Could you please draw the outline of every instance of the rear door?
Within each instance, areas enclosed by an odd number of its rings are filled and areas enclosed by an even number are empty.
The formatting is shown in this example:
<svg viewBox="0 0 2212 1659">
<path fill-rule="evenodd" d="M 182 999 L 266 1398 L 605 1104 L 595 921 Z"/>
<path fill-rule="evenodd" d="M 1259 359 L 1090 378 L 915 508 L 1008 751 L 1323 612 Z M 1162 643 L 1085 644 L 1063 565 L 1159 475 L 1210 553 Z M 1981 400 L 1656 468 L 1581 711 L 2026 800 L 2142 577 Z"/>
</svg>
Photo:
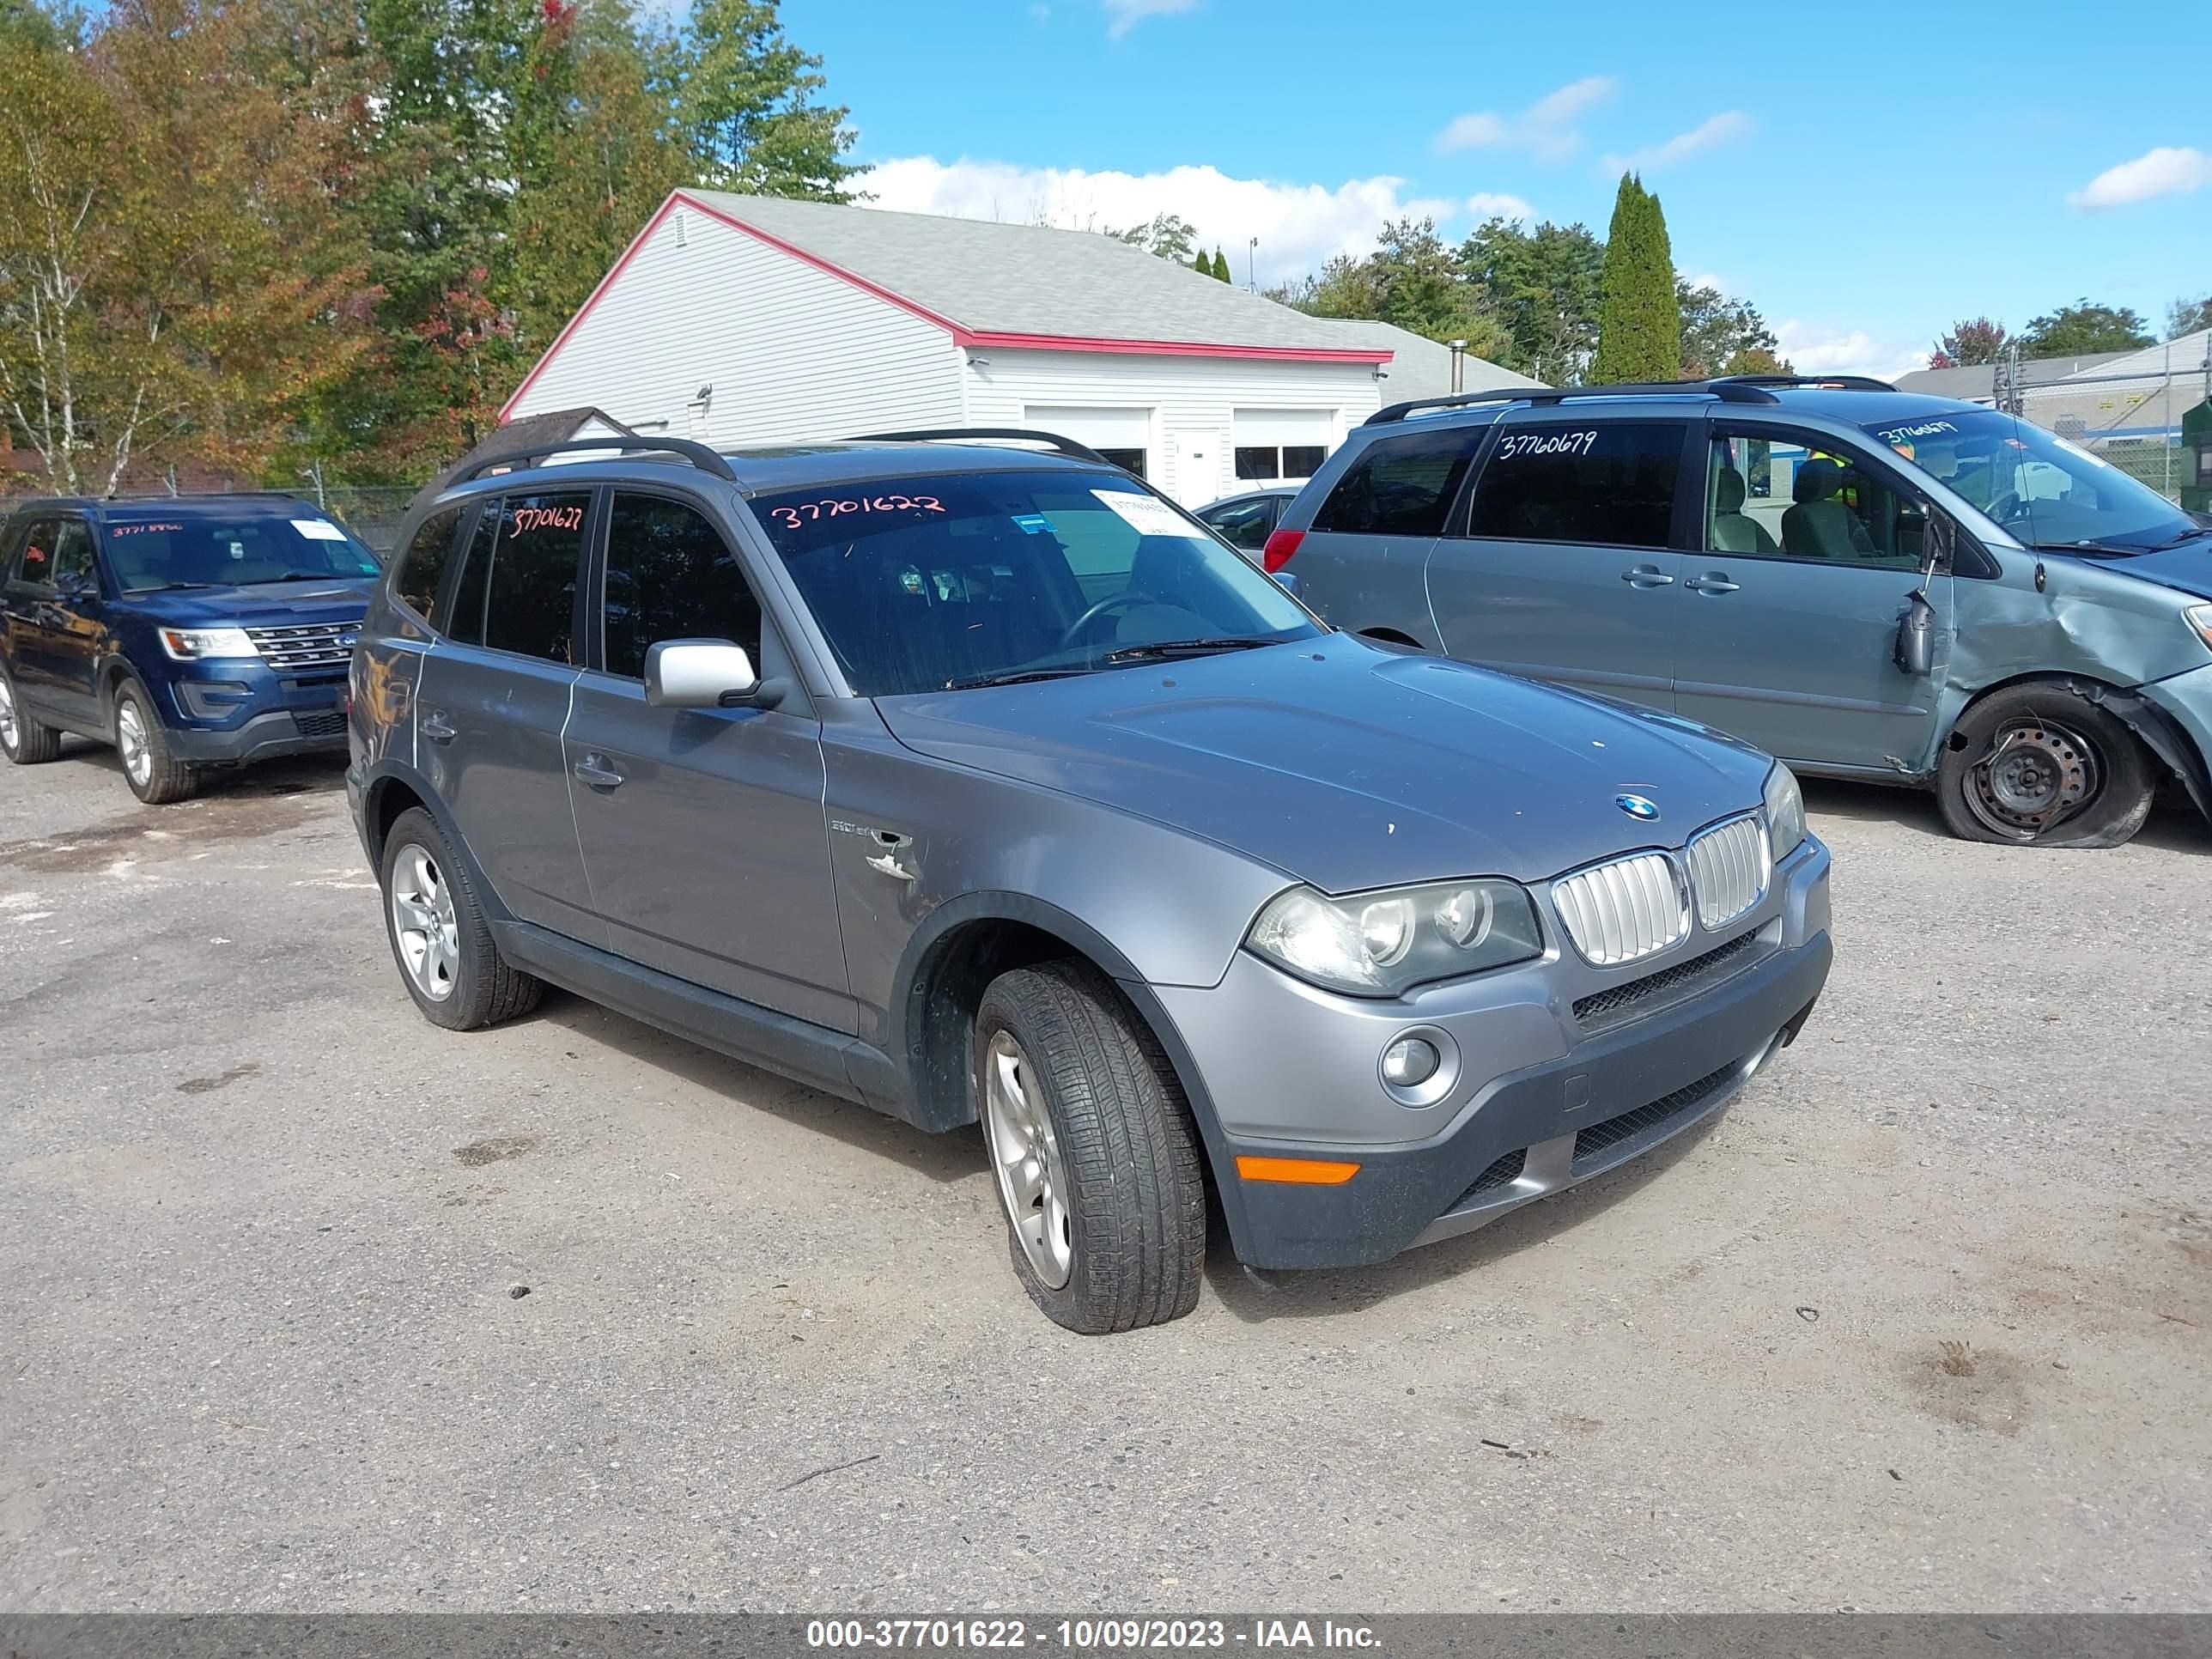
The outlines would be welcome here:
<svg viewBox="0 0 2212 1659">
<path fill-rule="evenodd" d="M 1438 541 L 1428 568 L 1428 592 L 1445 652 L 1455 658 L 1669 710 L 1674 707 L 1674 597 L 1695 508 L 1680 485 L 1695 427 L 1680 417 L 1574 416 L 1546 408 L 1500 421 L 1467 508 Z"/>
<path fill-rule="evenodd" d="M 19 697 L 28 706 L 78 730 L 102 729 L 94 672 L 107 626 L 91 531 L 82 514 L 63 513 L 40 517 L 27 526 L 8 585 L 9 656 Z"/>
<path fill-rule="evenodd" d="M 423 660 L 417 695 L 417 763 L 432 781 L 497 896 L 514 916 L 594 945 L 605 942 L 591 904 L 570 800 L 562 739 L 580 669 L 581 573 L 596 495 L 587 489 L 523 490 L 483 502 L 437 626 L 444 637 Z"/>
<path fill-rule="evenodd" d="M 849 1033 L 854 1027 L 826 840 L 821 732 L 756 596 L 735 550 L 697 499 L 671 490 L 614 488 L 605 521 L 600 637 L 577 686 L 565 746 L 576 820 L 592 890 L 612 950 L 641 963 L 790 1016 Z M 763 678 L 786 683 L 787 702 L 775 708 L 674 709 L 648 705 L 641 677 L 647 648 L 662 639 L 723 639 L 744 647 Z"/>
<path fill-rule="evenodd" d="M 1928 750 L 1953 637 L 1953 579 L 1948 568 L 1936 572 L 1925 590 L 1936 612 L 1936 662 L 1928 676 L 1909 676 L 1894 663 L 1894 639 L 1909 596 L 1921 583 L 1929 507 L 1901 477 L 1864 451 L 1824 435 L 1765 422 L 1715 417 L 1705 460 L 1704 521 L 1672 607 L 1680 641 L 1676 690 L 1678 710 L 1794 762 L 1889 773 L 1919 765 Z"/>
</svg>

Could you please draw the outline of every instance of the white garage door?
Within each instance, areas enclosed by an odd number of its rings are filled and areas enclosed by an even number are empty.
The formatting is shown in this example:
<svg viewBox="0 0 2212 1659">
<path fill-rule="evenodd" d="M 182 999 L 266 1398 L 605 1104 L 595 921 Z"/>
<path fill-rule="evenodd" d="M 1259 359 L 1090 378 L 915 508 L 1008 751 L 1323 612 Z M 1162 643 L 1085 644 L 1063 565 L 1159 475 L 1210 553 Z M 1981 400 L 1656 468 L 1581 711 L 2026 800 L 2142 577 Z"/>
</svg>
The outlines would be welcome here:
<svg viewBox="0 0 2212 1659">
<path fill-rule="evenodd" d="M 1151 454 L 1152 410 L 1141 407 L 1103 407 L 1024 405 L 1023 425 L 1070 438 L 1098 451 L 1110 460 L 1144 477 L 1154 470 Z"/>
<path fill-rule="evenodd" d="M 1302 482 L 1314 474 L 1334 446 L 1334 411 L 1324 410 L 1237 410 L 1232 412 L 1235 475 L 1240 484 Z"/>
</svg>

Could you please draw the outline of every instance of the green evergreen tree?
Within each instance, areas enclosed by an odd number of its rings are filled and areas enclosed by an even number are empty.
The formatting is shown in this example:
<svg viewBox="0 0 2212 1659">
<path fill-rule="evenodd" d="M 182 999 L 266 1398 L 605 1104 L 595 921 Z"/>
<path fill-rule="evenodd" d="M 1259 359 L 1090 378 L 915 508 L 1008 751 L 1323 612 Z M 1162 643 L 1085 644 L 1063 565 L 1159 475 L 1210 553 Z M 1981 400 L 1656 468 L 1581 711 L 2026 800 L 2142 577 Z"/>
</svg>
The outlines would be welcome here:
<svg viewBox="0 0 2212 1659">
<path fill-rule="evenodd" d="M 1224 254 L 1218 246 L 1213 253 L 1210 274 L 1223 283 L 1233 282 Z"/>
<path fill-rule="evenodd" d="M 1631 173 L 1620 179 L 1601 270 L 1598 344 L 1591 377 L 1600 384 L 1672 380 L 1680 377 L 1682 357 L 1681 319 L 1669 241 L 1660 203 Z"/>
</svg>

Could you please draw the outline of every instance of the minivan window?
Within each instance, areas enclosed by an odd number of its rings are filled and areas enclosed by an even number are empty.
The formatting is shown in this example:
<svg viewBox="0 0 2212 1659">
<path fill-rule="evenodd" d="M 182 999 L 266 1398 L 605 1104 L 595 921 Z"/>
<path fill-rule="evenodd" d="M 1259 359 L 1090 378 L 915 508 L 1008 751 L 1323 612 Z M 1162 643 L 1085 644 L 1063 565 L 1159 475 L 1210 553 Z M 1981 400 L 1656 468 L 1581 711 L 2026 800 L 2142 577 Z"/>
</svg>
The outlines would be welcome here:
<svg viewBox="0 0 2212 1659">
<path fill-rule="evenodd" d="M 1998 410 L 1976 409 L 1868 424 L 1865 429 L 1908 463 L 1948 486 L 2025 543 L 2048 550 L 2127 556 L 2204 533 L 2190 518 L 2160 495 L 2092 452 L 2053 433 Z"/>
<path fill-rule="evenodd" d="M 1716 435 L 1710 448 L 1705 548 L 1712 552 L 1879 568 L 1915 568 L 1923 562 L 1925 514 L 1847 451 L 1821 448 L 1821 438 L 1777 434 Z"/>
<path fill-rule="evenodd" d="M 587 493 L 546 493 L 508 496 L 501 502 L 496 543 L 491 558 L 485 611 L 484 646 L 558 663 L 573 663 L 573 614 L 590 499 Z"/>
<path fill-rule="evenodd" d="M 1686 430 L 1680 423 L 1583 422 L 1516 426 L 1502 431 L 1476 484 L 1467 533 L 1472 537 L 1540 542 L 1599 544 L 1663 549 L 1669 545 Z"/>
<path fill-rule="evenodd" d="M 392 589 L 416 614 L 434 623 L 444 620 L 433 614 L 444 574 L 448 563 L 462 507 L 450 507 L 430 514 L 422 523 L 398 561 Z"/>
<path fill-rule="evenodd" d="M 1311 527 L 1316 531 L 1433 537 L 1440 533 L 1470 460 L 1487 431 L 1484 427 L 1448 427 L 1378 440 L 1368 447 L 1353 462 L 1317 511 Z"/>
<path fill-rule="evenodd" d="M 605 667 L 609 673 L 640 678 L 650 645 L 667 639 L 708 638 L 727 640 L 745 648 L 759 665 L 763 611 L 731 548 L 707 517 L 688 505 L 664 498 L 617 492 L 612 496 L 607 537 L 603 613 Z"/>
<path fill-rule="evenodd" d="M 848 681 L 861 696 L 890 696 L 1120 668 L 1159 659 L 1314 636 L 1317 629 L 1277 584 L 1167 501 L 1116 474 L 1063 467 L 867 480 L 757 497 L 750 505 L 792 576 Z"/>
</svg>

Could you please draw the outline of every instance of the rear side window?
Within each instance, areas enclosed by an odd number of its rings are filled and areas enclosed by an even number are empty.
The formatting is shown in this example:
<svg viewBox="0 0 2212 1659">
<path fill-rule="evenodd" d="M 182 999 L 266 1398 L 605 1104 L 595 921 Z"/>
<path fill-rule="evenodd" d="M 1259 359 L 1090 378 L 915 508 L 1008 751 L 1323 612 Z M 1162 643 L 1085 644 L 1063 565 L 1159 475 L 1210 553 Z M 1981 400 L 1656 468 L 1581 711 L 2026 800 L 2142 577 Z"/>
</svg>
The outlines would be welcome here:
<svg viewBox="0 0 2212 1659">
<path fill-rule="evenodd" d="M 573 663 L 574 611 L 590 500 L 588 493 L 544 493 L 509 496 L 501 501 L 486 592 L 483 643 L 488 647 L 563 664 Z"/>
<path fill-rule="evenodd" d="M 1311 526 L 1316 531 L 1431 537 L 1439 534 L 1472 458 L 1487 428 L 1460 427 L 1385 438 L 1370 445 L 1352 464 L 1318 511 Z"/>
<path fill-rule="evenodd" d="M 1669 544 L 1686 428 L 1678 424 L 1563 424 L 1518 427 L 1502 432 L 1479 480 L 1470 511 L 1468 536 L 1516 540 L 1666 548 Z"/>
<path fill-rule="evenodd" d="M 398 562 L 393 584 L 395 592 L 418 615 L 436 623 L 444 621 L 433 613 L 451 555 L 462 509 L 455 507 L 434 513 L 423 520 Z"/>
<path fill-rule="evenodd" d="M 617 493 L 612 498 L 607 538 L 604 616 L 605 671 L 629 678 L 641 678 L 649 646 L 669 638 L 726 639 L 745 648 L 758 666 L 763 613 L 731 548 L 710 521 L 689 505 L 649 496 Z"/>
</svg>

